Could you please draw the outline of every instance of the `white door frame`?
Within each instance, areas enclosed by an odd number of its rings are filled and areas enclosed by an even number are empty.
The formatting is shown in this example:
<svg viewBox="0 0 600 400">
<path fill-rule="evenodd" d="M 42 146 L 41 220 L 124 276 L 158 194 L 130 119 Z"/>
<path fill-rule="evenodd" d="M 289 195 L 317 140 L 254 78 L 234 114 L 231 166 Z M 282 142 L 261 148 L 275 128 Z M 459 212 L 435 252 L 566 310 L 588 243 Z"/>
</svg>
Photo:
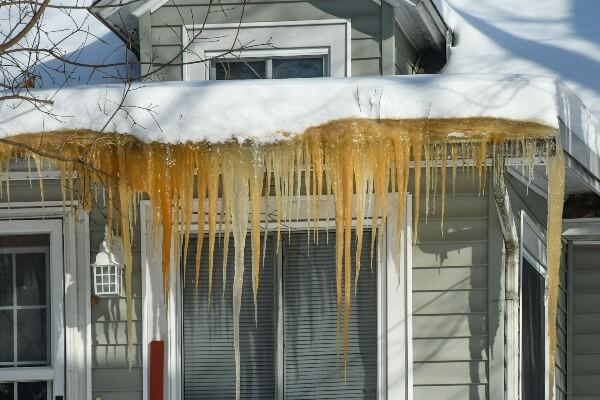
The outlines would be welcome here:
<svg viewBox="0 0 600 400">
<path fill-rule="evenodd" d="M 88 213 L 63 207 L 61 202 L 48 201 L 43 204 L 39 202 L 0 203 L 0 234 L 5 233 L 27 234 L 46 233 L 50 235 L 50 288 L 63 288 L 59 290 L 51 290 L 51 336 L 52 346 L 50 367 L 30 368 L 0 369 L 0 379 L 7 381 L 53 380 L 53 389 L 52 396 L 63 396 L 67 399 L 76 399 L 91 398 L 91 318 L 90 303 L 89 222 Z"/>
<path fill-rule="evenodd" d="M 377 345 L 378 361 L 378 400 L 412 400 L 413 387 L 412 370 L 412 228 L 412 197 L 407 195 L 407 202 L 404 234 L 401 241 L 400 260 L 396 259 L 396 207 L 390 206 L 387 218 L 387 226 L 381 241 L 377 283 L 378 287 L 378 341 Z M 179 262 L 171 261 L 171 276 L 168 306 L 164 303 L 160 246 L 152 246 L 152 214 L 149 209 L 150 201 L 143 201 L 140 207 L 141 229 L 143 321 L 142 335 L 143 390 L 143 400 L 149 400 L 149 341 L 162 339 L 165 343 L 165 396 L 171 400 L 183 400 L 182 389 L 183 374 L 181 362 L 182 335 L 180 276 Z M 396 264 L 399 260 L 402 275 L 399 280 L 386 278 L 396 276 Z M 295 216 L 291 223 L 292 227 L 297 228 L 306 226 L 306 222 L 295 222 Z M 307 208 L 295 204 L 292 209 L 306 212 Z M 161 241 L 161 232 L 159 228 L 157 240 Z M 197 222 L 191 228 L 197 231 Z M 269 230 L 273 232 L 274 227 L 272 222 Z M 271 209 L 276 204 L 272 198 Z M 330 218 L 330 228 L 335 229 Z M 320 226 L 325 226 L 326 222 L 322 220 Z M 323 204 L 321 210 L 327 209 Z"/>
</svg>

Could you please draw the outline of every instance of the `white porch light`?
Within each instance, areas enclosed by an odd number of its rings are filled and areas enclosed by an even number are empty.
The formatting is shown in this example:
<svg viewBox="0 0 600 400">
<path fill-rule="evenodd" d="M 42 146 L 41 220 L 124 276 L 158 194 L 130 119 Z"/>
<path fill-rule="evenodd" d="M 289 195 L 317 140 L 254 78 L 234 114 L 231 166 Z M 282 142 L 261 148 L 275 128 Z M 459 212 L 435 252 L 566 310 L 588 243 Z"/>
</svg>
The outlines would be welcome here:
<svg viewBox="0 0 600 400">
<path fill-rule="evenodd" d="M 91 266 L 93 270 L 94 291 L 96 296 L 101 297 L 117 297 L 123 295 L 123 277 L 124 265 L 121 261 L 123 258 L 123 245 L 120 238 L 113 235 L 109 244 L 108 229 L 105 229 L 105 237 L 100 246 L 94 262 Z"/>
</svg>

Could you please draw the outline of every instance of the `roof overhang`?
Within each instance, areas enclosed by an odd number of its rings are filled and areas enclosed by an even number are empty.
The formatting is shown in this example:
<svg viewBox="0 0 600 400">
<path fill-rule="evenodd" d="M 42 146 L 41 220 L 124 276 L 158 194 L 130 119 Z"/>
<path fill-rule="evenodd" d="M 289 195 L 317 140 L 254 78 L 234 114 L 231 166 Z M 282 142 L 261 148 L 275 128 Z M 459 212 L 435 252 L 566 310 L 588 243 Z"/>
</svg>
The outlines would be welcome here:
<svg viewBox="0 0 600 400">
<path fill-rule="evenodd" d="M 452 32 L 446 24 L 432 1 L 433 0 L 383 0 L 383 2 L 393 7 L 396 23 L 400 29 L 421 57 L 420 64 L 425 71 L 433 71 L 437 72 L 445 63 L 449 55 L 449 49 L 452 43 Z"/>
</svg>

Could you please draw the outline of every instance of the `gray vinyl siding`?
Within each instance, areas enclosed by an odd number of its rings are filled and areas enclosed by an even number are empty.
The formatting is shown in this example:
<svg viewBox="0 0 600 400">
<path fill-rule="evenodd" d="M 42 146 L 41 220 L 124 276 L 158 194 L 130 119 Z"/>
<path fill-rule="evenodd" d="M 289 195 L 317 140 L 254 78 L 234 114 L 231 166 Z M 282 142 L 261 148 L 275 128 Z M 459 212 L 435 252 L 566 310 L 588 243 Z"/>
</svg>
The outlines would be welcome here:
<svg viewBox="0 0 600 400">
<path fill-rule="evenodd" d="M 262 0 L 249 2 L 244 9 L 243 23 L 303 20 L 348 19 L 351 23 L 351 67 L 353 76 L 381 75 L 381 7 L 371 0 L 350 1 L 346 0 L 308 1 L 292 0 L 285 1 Z M 200 24 L 205 21 L 209 0 L 178 0 L 175 7 L 171 1 L 155 11 L 150 17 L 151 29 L 151 39 L 153 59 L 158 62 L 169 62 L 175 57 L 175 62 L 181 62 L 180 52 L 182 47 L 181 36 L 182 24 Z M 242 8 L 239 1 L 228 0 L 220 3 L 218 7 L 213 5 L 210 13 L 206 20 L 207 24 L 240 23 Z M 172 66 L 164 69 L 153 78 L 157 80 L 182 80 L 182 70 L 181 66 Z M 219 12 L 221 5 L 226 12 Z M 146 59 L 147 55 L 141 55 Z"/>
<path fill-rule="evenodd" d="M 103 400 L 142 400 L 142 394 L 142 308 L 140 232 L 139 222 L 134 228 L 132 252 L 134 266 L 132 276 L 133 316 L 134 333 L 133 337 L 134 353 L 134 362 L 130 370 L 127 355 L 127 325 L 126 302 L 125 298 L 98 298 L 97 303 L 92 305 L 91 313 L 92 325 L 92 397 L 101 396 Z M 92 263 L 104 236 L 106 211 L 96 208 L 90 214 L 90 248 Z"/>
<path fill-rule="evenodd" d="M 449 178 L 443 234 L 440 225 L 440 196 L 436 197 L 436 211 L 425 221 L 425 199 L 422 195 L 418 240 L 413 250 L 413 362 L 414 400 L 443 399 L 488 399 L 488 290 L 488 195 L 478 195 L 478 183 L 473 184 L 471 177 L 462 174 L 457 176 L 455 196 Z"/>
<path fill-rule="evenodd" d="M 555 381 L 556 393 L 555 400 L 567 400 L 567 356 L 568 352 L 567 343 L 567 333 L 568 326 L 567 321 L 568 299 L 568 276 L 567 271 L 566 262 L 564 259 L 561 264 L 559 286 L 559 298 L 557 312 L 556 328 L 557 336 L 557 345 Z M 600 328 L 598 332 L 600 333 Z M 600 293 L 600 285 L 599 290 Z"/>
<path fill-rule="evenodd" d="M 600 271 L 598 259 L 600 252 L 600 245 L 573 245 L 573 261 L 572 282 L 573 298 L 572 310 L 573 314 L 572 321 L 573 334 L 572 339 L 573 346 L 572 357 L 572 386 L 573 400 L 588 400 L 600 398 L 600 313 L 598 307 L 600 303 Z"/>
</svg>

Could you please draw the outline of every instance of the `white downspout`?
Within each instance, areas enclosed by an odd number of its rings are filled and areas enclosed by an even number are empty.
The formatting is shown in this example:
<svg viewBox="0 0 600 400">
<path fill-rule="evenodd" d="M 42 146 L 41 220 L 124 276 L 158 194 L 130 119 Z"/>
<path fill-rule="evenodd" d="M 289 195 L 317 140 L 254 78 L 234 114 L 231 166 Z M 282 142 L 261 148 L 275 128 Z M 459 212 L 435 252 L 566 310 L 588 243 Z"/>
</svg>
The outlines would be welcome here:
<svg viewBox="0 0 600 400">
<path fill-rule="evenodd" d="M 497 165 L 503 170 L 499 173 L 495 171 L 493 188 L 495 201 L 503 235 L 505 248 L 505 384 L 505 399 L 510 400 L 521 400 L 521 388 L 520 325 L 520 257 L 519 253 L 520 249 L 517 230 L 504 177 L 504 165 Z"/>
</svg>

